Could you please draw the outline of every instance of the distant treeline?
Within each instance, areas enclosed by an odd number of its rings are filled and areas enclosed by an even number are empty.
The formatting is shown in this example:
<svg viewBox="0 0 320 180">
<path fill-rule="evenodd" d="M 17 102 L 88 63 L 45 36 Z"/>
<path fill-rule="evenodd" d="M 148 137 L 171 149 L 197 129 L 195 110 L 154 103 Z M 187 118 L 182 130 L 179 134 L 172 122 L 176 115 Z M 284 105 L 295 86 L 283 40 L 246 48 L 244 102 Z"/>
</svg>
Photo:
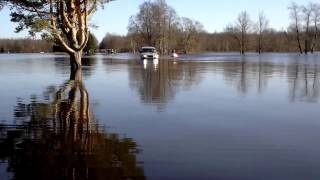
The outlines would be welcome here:
<svg viewBox="0 0 320 180">
<path fill-rule="evenodd" d="M 0 53 L 9 53 L 7 52 L 14 53 L 31 53 L 48 52 L 52 52 L 52 49 L 53 45 L 51 42 L 44 40 L 40 40 L 25 38 L 27 39 L 0 39 Z"/>
<path fill-rule="evenodd" d="M 215 52 L 239 52 L 239 44 L 238 40 L 233 37 L 227 32 L 213 33 L 202 32 L 197 34 L 197 42 L 191 43 L 189 48 L 182 46 L 175 46 L 165 50 L 164 54 L 169 53 L 174 49 L 180 53 Z M 265 52 L 299 52 L 296 44 L 295 34 L 287 31 L 282 31 L 270 30 L 267 32 L 265 32 L 262 51 Z M 147 44 L 136 42 L 131 35 L 125 36 L 118 35 L 114 34 L 107 34 L 103 40 L 100 44 L 99 49 L 114 49 L 118 52 L 137 52 L 140 47 Z M 253 34 L 247 34 L 246 51 L 253 52 L 259 52 L 259 45 L 258 41 L 259 37 L 257 34 L 251 33 Z M 320 50 L 319 43 L 315 48 L 316 50 Z M 156 46 L 158 49 L 160 48 Z"/>
<path fill-rule="evenodd" d="M 316 3 L 309 3 L 305 5 L 300 5 L 293 3 L 288 6 L 288 13 L 290 13 L 290 24 L 288 28 L 283 30 L 276 30 L 269 26 L 269 21 L 262 11 L 255 21 L 251 19 L 248 13 L 244 11 L 240 13 L 234 23 L 231 23 L 226 26 L 223 32 L 211 33 L 206 32 L 200 22 L 184 17 L 179 17 L 174 9 L 167 4 L 165 0 L 157 0 L 153 1 L 147 1 L 140 5 L 140 9 L 138 13 L 130 18 L 128 28 L 128 33 L 125 37 L 113 34 L 107 34 L 100 44 L 100 48 L 107 49 L 115 49 L 119 51 L 127 51 L 136 52 L 142 46 L 154 46 L 163 54 L 171 53 L 173 50 L 190 53 L 211 51 L 226 52 L 230 51 L 244 53 L 248 51 L 253 52 L 287 52 L 312 53 L 320 49 L 319 29 L 320 17 L 320 5 Z"/>
<path fill-rule="evenodd" d="M 47 40 L 36 39 L 26 38 L 23 38 L 19 39 L 0 39 L 0 53 L 36 53 L 43 52 L 47 53 L 54 52 L 64 52 L 64 49 L 57 45 L 51 41 Z M 96 50 L 98 45 L 98 41 L 94 35 L 90 33 L 88 42 L 85 48 L 84 47 L 84 52 L 87 54 L 93 54 Z"/>
<path fill-rule="evenodd" d="M 178 16 L 175 10 L 167 4 L 165 0 L 153 0 L 142 3 L 137 14 L 130 17 L 128 27 L 128 34 L 123 36 L 114 34 L 107 34 L 99 44 L 99 49 L 113 49 L 117 52 L 137 52 L 143 46 L 155 46 L 161 54 L 169 54 L 175 50 L 178 53 L 221 52 L 238 52 L 242 54 L 246 52 L 286 52 L 311 53 L 320 50 L 320 35 L 319 31 L 320 25 L 320 3 L 308 3 L 300 5 L 292 2 L 288 7 L 288 12 L 283 12 L 290 14 L 289 24 L 288 28 L 281 30 L 277 30 L 269 26 L 269 21 L 262 11 L 253 21 L 250 16 L 246 11 L 240 12 L 238 16 L 233 23 L 228 23 L 222 32 L 210 33 L 204 30 L 203 25 L 198 21 L 188 18 Z M 51 52 L 53 43 L 43 40 L 21 39 L 2 39 L 0 42 L 0 52 Z M 86 54 L 91 54 L 96 51 L 97 40 L 91 33 L 87 46 L 85 50 Z"/>
</svg>

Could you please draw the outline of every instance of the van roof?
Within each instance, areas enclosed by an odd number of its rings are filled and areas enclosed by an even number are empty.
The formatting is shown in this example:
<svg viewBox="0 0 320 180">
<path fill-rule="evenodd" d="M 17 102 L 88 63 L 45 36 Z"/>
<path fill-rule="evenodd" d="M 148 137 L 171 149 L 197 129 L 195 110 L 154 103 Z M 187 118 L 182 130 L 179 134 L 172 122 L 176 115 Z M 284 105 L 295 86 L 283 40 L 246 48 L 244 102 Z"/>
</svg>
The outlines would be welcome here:
<svg viewBox="0 0 320 180">
<path fill-rule="evenodd" d="M 143 47 L 141 48 L 143 49 L 157 49 L 155 47 L 147 46 Z"/>
</svg>

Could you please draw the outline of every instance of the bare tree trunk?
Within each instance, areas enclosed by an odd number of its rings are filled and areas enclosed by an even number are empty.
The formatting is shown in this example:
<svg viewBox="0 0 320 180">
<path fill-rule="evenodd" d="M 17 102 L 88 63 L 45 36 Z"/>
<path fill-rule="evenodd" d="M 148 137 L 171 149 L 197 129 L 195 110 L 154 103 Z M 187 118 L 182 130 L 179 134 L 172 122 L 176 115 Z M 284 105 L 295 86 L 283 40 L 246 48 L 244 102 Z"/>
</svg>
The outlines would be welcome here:
<svg viewBox="0 0 320 180">
<path fill-rule="evenodd" d="M 317 43 L 318 37 L 318 29 L 317 18 L 313 21 L 315 21 L 314 24 L 315 22 L 315 27 L 314 38 L 312 43 L 311 48 L 310 50 L 313 55 L 315 48 L 315 47 Z"/>
<path fill-rule="evenodd" d="M 244 55 L 245 53 L 245 36 L 244 32 L 242 32 L 241 39 L 241 54 Z"/>
<path fill-rule="evenodd" d="M 304 49 L 305 54 L 308 54 L 308 50 L 309 52 L 308 48 L 309 50 L 308 45 L 308 39 L 306 37 L 305 42 L 305 51 Z"/>
<path fill-rule="evenodd" d="M 259 32 L 258 37 L 258 52 L 260 55 L 263 51 L 263 40 L 265 31 L 268 29 L 269 22 L 267 18 L 265 16 L 263 12 L 261 12 L 259 13 L 258 24 L 258 34 Z"/>
<path fill-rule="evenodd" d="M 296 37 L 298 48 L 301 55 L 303 52 L 300 38 L 299 21 L 300 14 L 299 11 L 300 13 L 300 8 L 296 3 L 292 3 L 289 8 L 291 11 L 291 18 L 293 19 L 296 33 Z"/>
<path fill-rule="evenodd" d="M 240 40 L 241 42 L 240 41 L 241 54 L 244 55 L 246 50 L 246 43 L 247 37 L 246 37 L 251 25 L 250 26 L 251 21 L 247 12 L 245 11 L 243 12 L 241 12 L 238 17 L 237 25 L 236 25 L 238 30 L 241 34 Z"/>
<path fill-rule="evenodd" d="M 71 69 L 74 70 L 79 70 L 77 69 L 81 68 L 82 64 L 82 53 L 83 53 L 82 51 L 78 51 L 78 52 L 69 53 L 70 57 L 70 61 Z"/>
<path fill-rule="evenodd" d="M 302 11 L 305 23 L 305 54 L 309 54 L 307 53 L 310 52 L 312 47 L 312 41 L 313 37 L 310 32 L 310 25 L 312 16 L 315 15 L 314 19 L 317 20 L 317 16 L 318 10 L 316 9 L 317 5 L 313 3 L 310 2 L 307 6 L 302 6 Z M 315 21 L 315 25 L 317 25 L 317 22 Z"/>
<path fill-rule="evenodd" d="M 262 39 L 261 35 L 262 36 L 260 31 L 259 37 L 259 41 L 258 44 L 259 42 L 258 49 L 258 53 L 261 54 L 262 52 Z"/>
<path fill-rule="evenodd" d="M 304 46 L 305 50 L 305 54 L 308 54 L 309 50 L 309 46 L 310 48 L 309 43 L 309 21 L 310 21 L 308 18 L 306 25 L 305 40 L 305 48 Z"/>
<path fill-rule="evenodd" d="M 303 52 L 301 44 L 300 35 L 298 27 L 296 27 L 296 37 L 297 41 L 300 54 L 303 54 Z"/>
<path fill-rule="evenodd" d="M 82 80 L 82 72 L 81 68 L 77 69 L 72 69 L 71 67 L 70 76 L 70 80 L 81 82 Z"/>
<path fill-rule="evenodd" d="M 313 41 L 310 49 L 310 50 L 313 55 L 314 52 L 318 37 L 318 33 L 317 30 L 318 32 L 317 28 L 316 28 Z"/>
</svg>

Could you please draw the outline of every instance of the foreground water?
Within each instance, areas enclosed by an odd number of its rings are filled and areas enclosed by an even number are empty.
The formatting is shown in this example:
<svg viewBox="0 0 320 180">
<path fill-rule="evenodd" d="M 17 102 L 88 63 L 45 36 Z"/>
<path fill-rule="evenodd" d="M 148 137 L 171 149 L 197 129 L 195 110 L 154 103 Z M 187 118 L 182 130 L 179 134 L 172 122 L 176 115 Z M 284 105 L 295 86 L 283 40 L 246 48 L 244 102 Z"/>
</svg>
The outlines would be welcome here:
<svg viewBox="0 0 320 180">
<path fill-rule="evenodd" d="M 68 59 L 62 56 L 20 54 L 22 55 L 0 55 L 0 179 L 168 179 L 182 179 L 281 180 L 285 179 L 296 180 L 306 179 L 313 180 L 320 178 L 320 136 L 319 85 L 320 55 L 300 56 L 291 54 L 248 55 L 242 58 L 235 54 L 206 54 L 194 56 L 186 56 L 176 60 L 142 61 L 126 55 L 108 57 L 98 56 L 87 58 L 82 73 L 82 80 L 70 79 L 70 75 Z"/>
</svg>

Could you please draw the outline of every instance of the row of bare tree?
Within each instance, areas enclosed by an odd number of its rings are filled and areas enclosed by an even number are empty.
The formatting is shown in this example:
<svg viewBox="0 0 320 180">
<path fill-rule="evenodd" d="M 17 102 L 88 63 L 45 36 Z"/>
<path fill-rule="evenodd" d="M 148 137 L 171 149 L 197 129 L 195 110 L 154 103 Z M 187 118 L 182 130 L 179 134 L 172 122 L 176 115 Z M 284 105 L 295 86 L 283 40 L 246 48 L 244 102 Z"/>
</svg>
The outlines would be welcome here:
<svg viewBox="0 0 320 180">
<path fill-rule="evenodd" d="M 258 19 L 259 20 L 255 23 L 251 20 L 249 14 L 245 11 L 244 11 L 239 14 L 236 23 L 227 25 L 225 29 L 225 33 L 234 39 L 238 45 L 240 53 L 243 54 L 247 51 L 248 47 L 248 41 L 250 40 L 249 35 L 254 36 L 257 42 L 256 43 L 256 51 L 260 53 L 263 51 L 263 47 L 264 43 L 263 44 L 265 34 L 266 34 L 269 29 L 269 21 L 266 17 L 263 12 L 260 12 Z"/>
<path fill-rule="evenodd" d="M 111 34 L 107 34 L 101 43 L 100 48 L 118 49 L 120 51 L 130 51 L 135 52 L 142 46 L 148 45 L 156 47 L 163 54 L 169 53 L 174 49 L 189 53 L 196 52 L 214 51 L 223 52 L 237 51 L 243 54 L 249 51 L 261 53 L 264 52 L 287 52 L 312 53 L 320 48 L 319 37 L 320 4 L 314 3 L 309 3 L 305 5 L 300 5 L 293 3 L 288 6 L 290 14 L 290 26 L 285 30 L 276 30 L 269 26 L 269 21 L 263 12 L 260 12 L 256 21 L 252 20 L 248 12 L 244 11 L 239 14 L 235 22 L 227 25 L 223 32 L 215 33 L 209 33 L 203 30 L 203 26 L 200 22 L 192 20 L 188 18 L 180 18 L 172 7 L 167 4 L 165 0 L 156 0 L 154 1 L 148 1 L 142 4 L 138 13 L 130 18 L 129 23 L 127 36 L 122 36 Z"/>
<path fill-rule="evenodd" d="M 287 31 L 281 33 L 285 33 L 285 40 L 283 46 L 288 46 L 294 45 L 293 48 L 288 48 L 287 51 L 299 51 L 299 53 L 306 53 L 304 54 L 313 53 L 319 46 L 319 42 L 318 38 L 319 34 L 320 6 L 320 4 L 310 2 L 305 5 L 300 5 L 293 2 L 288 7 L 290 14 L 290 19 L 291 23 Z M 267 45 L 266 42 L 274 30 L 269 27 L 269 21 L 266 17 L 262 11 L 259 15 L 257 23 L 252 23 L 249 16 L 247 12 L 243 12 L 239 14 L 236 24 L 226 27 L 226 32 L 229 32 L 238 41 L 240 49 L 241 54 L 245 53 L 247 46 L 248 38 L 248 34 L 250 35 L 256 36 L 256 51 L 260 53 L 263 51 L 265 46 Z M 270 40 L 268 44 L 274 45 L 276 43 Z"/>
<path fill-rule="evenodd" d="M 290 14 L 290 20 L 291 22 L 289 27 L 286 31 L 278 32 L 269 27 L 269 21 L 266 17 L 263 12 L 260 12 L 257 22 L 253 22 L 250 18 L 249 14 L 245 11 L 240 13 L 237 19 L 236 23 L 228 25 L 224 31 L 235 40 L 238 45 L 240 53 L 243 54 L 248 50 L 253 50 L 252 46 L 255 47 L 255 51 L 260 53 L 264 51 L 297 51 L 302 54 L 303 53 L 308 54 L 309 52 L 313 53 L 319 46 L 319 40 L 318 38 L 319 34 L 320 4 L 310 2 L 305 5 L 299 5 L 296 3 L 291 3 L 288 7 Z M 265 48 L 268 46 L 275 46 L 279 48 Z"/>
<path fill-rule="evenodd" d="M 320 17 L 320 4 L 316 3 L 311 3 L 311 2 L 306 5 L 301 6 L 295 3 L 292 3 L 289 7 L 291 19 L 291 24 L 289 28 L 293 31 L 295 32 L 297 44 L 300 53 L 304 53 L 306 54 L 310 52 L 312 53 L 314 52 L 318 42 L 319 30 L 318 32 L 319 27 Z"/>
</svg>

